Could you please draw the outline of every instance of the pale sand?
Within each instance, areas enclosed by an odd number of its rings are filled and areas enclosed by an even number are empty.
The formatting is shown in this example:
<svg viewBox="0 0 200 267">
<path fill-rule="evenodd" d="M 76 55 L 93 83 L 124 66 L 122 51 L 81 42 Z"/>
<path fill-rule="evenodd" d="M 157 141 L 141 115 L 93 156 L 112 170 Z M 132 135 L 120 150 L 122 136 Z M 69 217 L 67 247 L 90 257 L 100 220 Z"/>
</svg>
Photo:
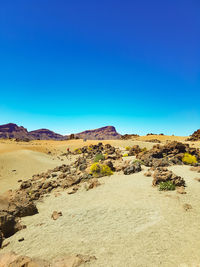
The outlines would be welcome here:
<svg viewBox="0 0 200 267">
<path fill-rule="evenodd" d="M 87 254 L 96 256 L 98 260 L 84 266 L 132 266 L 168 266 L 193 267 L 200 266 L 200 256 L 199 252 L 200 244 L 200 229 L 199 225 L 200 217 L 200 193 L 200 184 L 192 178 L 200 177 L 198 173 L 189 171 L 189 166 L 174 166 L 169 168 L 186 179 L 187 186 L 187 195 L 180 195 L 175 192 L 160 192 L 151 186 L 152 178 L 146 177 L 141 173 L 126 176 L 117 174 L 110 177 L 101 178 L 102 185 L 89 191 L 82 190 L 72 196 L 63 191 L 61 196 L 56 198 L 52 193 L 50 197 L 45 198 L 43 203 L 38 203 L 39 214 L 22 219 L 28 228 L 23 230 L 6 240 L 12 242 L 2 252 L 13 250 L 18 253 L 30 256 L 35 256 L 50 260 L 65 254 Z M 33 174 L 42 172 L 64 163 L 69 163 L 73 160 L 63 157 L 64 161 L 58 158 L 68 147 L 72 150 L 81 146 L 98 143 L 100 141 L 91 141 L 83 142 L 83 140 L 59 141 L 34 141 L 27 143 L 17 143 L 13 141 L 0 140 L 0 193 L 10 188 L 15 188 L 19 185 L 16 180 L 30 178 Z M 144 142 L 146 136 L 136 140 L 113 140 L 103 141 L 104 144 L 108 143 L 123 148 L 137 144 L 143 147 L 151 148 L 155 143 Z M 63 216 L 56 221 L 51 220 L 51 215 L 54 210 L 63 212 Z M 156 136 L 148 136 L 149 139 L 158 139 L 165 143 L 170 137 Z M 184 203 L 192 204 L 193 209 L 186 212 L 183 208 Z M 199 147 L 199 142 L 191 142 L 195 147 Z M 23 242 L 17 242 L 20 237 L 26 238 Z M 183 137 L 175 138 L 179 141 L 184 141 Z M 52 154 L 48 155 L 49 150 Z"/>
<path fill-rule="evenodd" d="M 30 256 L 34 256 L 49 260 L 67 254 L 87 254 L 96 256 L 97 260 L 87 264 L 84 266 L 106 266 L 110 267 L 133 266 L 178 266 L 182 267 L 191 266 L 199 266 L 200 262 L 200 229 L 199 225 L 200 217 L 200 196 L 199 192 L 200 188 L 200 183 L 192 179 L 198 176 L 196 172 L 191 172 L 187 166 L 173 166 L 170 169 L 184 177 L 187 183 L 187 195 L 180 195 L 175 192 L 160 192 L 151 186 L 152 178 L 143 176 L 144 171 L 140 173 L 127 176 L 116 174 L 112 176 L 99 179 L 103 184 L 98 187 L 88 191 L 82 190 L 73 195 L 69 195 L 64 191 L 61 196 L 56 197 L 52 194 L 44 199 L 43 203 L 38 203 L 39 214 L 29 217 L 23 218 L 23 222 L 27 225 L 27 229 L 22 230 L 7 240 L 11 244 L 2 250 L 4 252 L 12 250 L 18 253 Z M 63 216 L 54 221 L 51 219 L 51 215 L 54 210 L 63 212 Z M 192 205 L 192 209 L 188 211 L 183 210 L 183 203 L 187 203 Z M 22 236 L 25 240 L 22 242 L 17 242 Z"/>
<path fill-rule="evenodd" d="M 51 169 L 59 165 L 72 163 L 70 159 L 64 156 L 63 158 L 61 155 L 62 153 L 66 153 L 68 147 L 72 151 L 77 148 L 87 145 L 93 144 L 97 144 L 101 141 L 89 141 L 85 142 L 82 140 L 58 141 L 51 141 L 53 140 L 45 141 L 41 141 L 21 142 L 17 142 L 10 140 L 0 140 L 0 194 L 10 189 L 16 189 L 18 186 L 18 180 L 23 180 L 31 178 L 31 176 L 38 173 L 45 172 L 49 169 Z M 123 148 L 127 146 L 131 146 L 138 143 L 141 147 L 146 147 L 151 148 L 153 145 L 153 143 L 140 142 L 130 140 L 126 141 L 118 140 L 109 140 L 107 141 L 103 141 L 104 144 L 110 143 L 113 145 Z M 52 154 L 48 155 L 49 150 Z"/>
<path fill-rule="evenodd" d="M 8 152 L 0 154 L 0 194 L 10 189 L 16 189 L 19 185 L 18 180 L 25 180 L 31 178 L 32 175 L 40 173 L 45 172 L 49 169 L 51 169 L 59 165 L 72 163 L 70 162 L 72 161 L 65 157 L 61 157 L 59 158 L 55 156 L 51 156 L 44 153 L 27 150 L 19 150 L 12 152 Z M 63 159 L 63 161 L 60 160 Z"/>
</svg>

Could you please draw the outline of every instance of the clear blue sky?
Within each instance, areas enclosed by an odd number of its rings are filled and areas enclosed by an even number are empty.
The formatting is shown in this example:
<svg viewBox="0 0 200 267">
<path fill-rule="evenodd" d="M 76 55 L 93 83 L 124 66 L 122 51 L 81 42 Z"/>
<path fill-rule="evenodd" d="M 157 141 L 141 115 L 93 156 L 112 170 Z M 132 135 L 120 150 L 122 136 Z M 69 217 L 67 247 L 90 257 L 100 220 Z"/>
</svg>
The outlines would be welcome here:
<svg viewBox="0 0 200 267">
<path fill-rule="evenodd" d="M 92 0 L 0 0 L 0 90 L 1 94 L 0 111 L 0 124 L 13 122 L 26 127 L 31 130 L 43 127 L 65 134 L 108 125 L 114 125 L 120 133 L 134 133 L 145 134 L 149 132 L 183 135 L 189 135 L 200 126 L 200 0 L 169 0 L 165 1 L 157 0 L 102 0 L 98 1 Z"/>
</svg>

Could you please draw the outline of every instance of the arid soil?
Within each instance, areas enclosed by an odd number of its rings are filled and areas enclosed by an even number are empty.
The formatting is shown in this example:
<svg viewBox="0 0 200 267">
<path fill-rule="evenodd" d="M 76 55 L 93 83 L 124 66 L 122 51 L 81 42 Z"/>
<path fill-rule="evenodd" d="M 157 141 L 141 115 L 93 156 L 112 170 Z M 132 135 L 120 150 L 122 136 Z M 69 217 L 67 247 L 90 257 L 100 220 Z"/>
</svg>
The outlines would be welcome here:
<svg viewBox="0 0 200 267">
<path fill-rule="evenodd" d="M 39 213 L 32 216 L 28 216 L 21 219 L 22 224 L 26 225 L 26 228 L 19 231 L 4 241 L 5 247 L 0 250 L 0 254 L 13 251 L 19 254 L 52 262 L 67 255 L 90 255 L 91 260 L 81 262 L 83 266 L 174 266 L 187 267 L 200 266 L 200 256 L 199 252 L 200 244 L 200 229 L 199 225 L 200 217 L 200 196 L 199 192 L 200 184 L 196 178 L 200 178 L 200 173 L 190 170 L 191 166 L 181 165 L 175 165 L 166 167 L 176 175 L 182 177 L 186 184 L 184 193 L 180 194 L 176 191 L 158 191 L 158 187 L 152 187 L 152 177 L 144 176 L 150 168 L 142 165 L 142 171 L 128 175 L 120 171 L 113 175 L 99 178 L 100 185 L 89 190 L 87 181 L 81 183 L 78 190 L 75 194 L 70 188 L 63 190 L 56 190 L 46 195 L 36 203 Z M 96 144 L 100 141 L 71 140 L 67 141 L 32 141 L 28 143 L 0 140 L 0 192 L 2 193 L 9 189 L 15 189 L 19 187 L 18 180 L 27 180 L 34 174 L 40 173 L 64 164 L 71 164 L 77 159 L 77 155 L 64 156 L 68 148 L 72 151 L 77 148 L 92 144 Z M 131 140 L 116 140 L 102 141 L 103 145 L 109 143 L 113 146 L 118 147 L 125 153 L 125 147 L 138 145 L 142 148 L 150 149 L 156 144 L 153 142 L 146 142 L 146 140 L 158 139 L 162 144 L 166 144 L 167 140 L 172 141 L 176 140 L 185 143 L 189 143 L 191 147 L 199 147 L 199 142 L 185 142 L 185 137 L 155 136 L 136 137 Z M 135 159 L 135 155 L 122 159 L 124 160 Z M 55 219 L 51 215 L 57 211 Z M 65 265 L 69 266 L 79 266 L 77 265 Z"/>
</svg>

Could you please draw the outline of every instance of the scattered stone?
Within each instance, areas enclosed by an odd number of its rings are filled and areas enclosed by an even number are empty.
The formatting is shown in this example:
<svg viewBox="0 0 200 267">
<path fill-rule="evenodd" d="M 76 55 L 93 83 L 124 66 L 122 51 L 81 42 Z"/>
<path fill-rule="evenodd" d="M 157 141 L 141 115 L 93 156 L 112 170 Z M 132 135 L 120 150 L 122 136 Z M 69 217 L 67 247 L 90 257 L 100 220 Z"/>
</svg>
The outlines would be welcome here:
<svg viewBox="0 0 200 267">
<path fill-rule="evenodd" d="M 3 267 L 50 267 L 50 264 L 47 262 L 42 260 L 36 259 L 31 259 L 31 258 L 26 256 L 22 256 L 18 255 L 13 252 L 9 252 L 9 253 L 0 254 L 0 266 Z"/>
<path fill-rule="evenodd" d="M 196 172 L 200 173 L 200 166 L 195 166 L 197 167 L 193 166 L 189 169 L 192 171 L 196 171 Z"/>
<path fill-rule="evenodd" d="M 71 187 L 67 192 L 69 194 L 73 194 L 77 192 L 78 191 L 78 187 L 76 185 L 75 187 Z"/>
<path fill-rule="evenodd" d="M 182 186 L 181 187 L 177 187 L 176 189 L 177 193 L 182 194 L 186 194 L 185 188 Z"/>
<path fill-rule="evenodd" d="M 94 188 L 100 185 L 101 185 L 98 180 L 97 178 L 94 178 L 90 180 L 88 184 L 88 187 L 85 189 L 88 190 L 93 189 Z"/>
<path fill-rule="evenodd" d="M 23 237 L 19 239 L 18 242 L 20 242 L 24 241 L 24 238 Z"/>
<path fill-rule="evenodd" d="M 144 173 L 144 176 L 151 177 L 152 175 L 153 174 L 149 171 L 148 171 Z"/>
<path fill-rule="evenodd" d="M 57 220 L 61 215 L 62 217 L 62 212 L 60 212 L 54 211 L 51 216 L 51 217 L 53 220 Z"/>
<path fill-rule="evenodd" d="M 54 260 L 52 266 L 55 267 L 77 267 L 85 263 L 87 263 L 93 260 L 96 260 L 96 257 L 94 256 L 83 255 L 77 254 L 77 255 L 65 257 L 63 258 Z"/>
<path fill-rule="evenodd" d="M 10 243 L 8 240 L 7 242 L 3 242 L 2 247 L 0 245 L 0 249 L 1 247 L 2 249 L 8 246 Z"/>
<path fill-rule="evenodd" d="M 61 196 L 61 193 L 57 192 L 55 192 L 54 195 L 56 197 Z"/>
<path fill-rule="evenodd" d="M 186 204 L 183 205 L 184 210 L 187 211 L 193 208 L 192 207 L 191 205 L 186 203 Z"/>
</svg>

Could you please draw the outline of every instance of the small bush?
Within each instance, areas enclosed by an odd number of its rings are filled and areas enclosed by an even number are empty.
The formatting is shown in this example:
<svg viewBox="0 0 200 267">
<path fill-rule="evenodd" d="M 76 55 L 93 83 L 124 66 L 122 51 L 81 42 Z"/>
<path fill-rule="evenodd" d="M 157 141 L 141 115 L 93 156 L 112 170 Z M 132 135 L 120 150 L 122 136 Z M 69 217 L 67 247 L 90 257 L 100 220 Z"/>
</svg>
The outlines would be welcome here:
<svg viewBox="0 0 200 267">
<path fill-rule="evenodd" d="M 186 164 L 196 164 L 197 162 L 197 161 L 196 157 L 188 153 L 185 153 L 183 159 L 182 157 L 182 162 Z"/>
<path fill-rule="evenodd" d="M 82 153 L 81 149 L 77 148 L 73 151 L 77 154 L 81 154 Z"/>
<path fill-rule="evenodd" d="M 105 158 L 103 154 L 96 154 L 95 159 L 94 157 L 94 162 L 99 162 L 100 160 L 104 160 Z"/>
<path fill-rule="evenodd" d="M 113 174 L 113 173 L 109 166 L 103 164 L 97 163 L 93 163 L 91 166 L 90 170 L 92 175 L 98 177 L 105 176 L 109 176 Z"/>
<path fill-rule="evenodd" d="M 159 190 L 162 191 L 170 191 L 175 190 L 175 185 L 171 182 L 173 181 L 168 181 L 164 182 L 160 182 L 159 185 Z"/>
<path fill-rule="evenodd" d="M 125 147 L 126 150 L 129 151 L 131 149 L 130 146 Z"/>
<path fill-rule="evenodd" d="M 123 154 L 123 157 L 128 157 L 128 154 Z"/>
<path fill-rule="evenodd" d="M 145 147 L 141 149 L 141 152 L 146 152 L 147 150 L 147 148 Z"/>
</svg>

